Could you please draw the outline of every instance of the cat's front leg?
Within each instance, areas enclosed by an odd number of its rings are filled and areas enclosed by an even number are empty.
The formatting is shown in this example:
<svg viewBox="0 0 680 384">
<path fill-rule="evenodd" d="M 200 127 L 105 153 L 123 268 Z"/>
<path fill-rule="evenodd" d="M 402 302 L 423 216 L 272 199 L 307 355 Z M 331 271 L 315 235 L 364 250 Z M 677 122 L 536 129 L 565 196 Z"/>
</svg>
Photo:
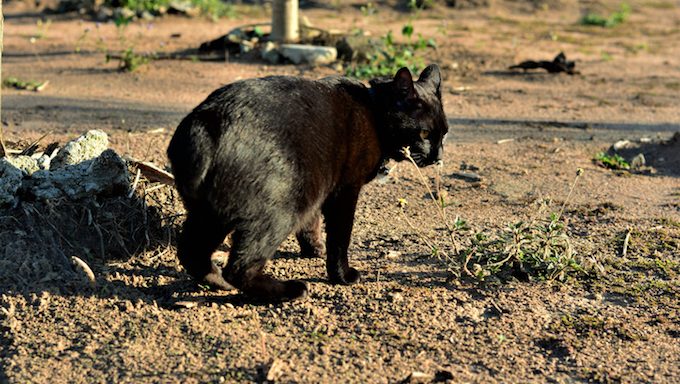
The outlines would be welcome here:
<svg viewBox="0 0 680 384">
<path fill-rule="evenodd" d="M 325 218 L 326 226 L 326 235 L 327 271 L 329 278 L 332 283 L 349 285 L 358 282 L 360 278 L 360 274 L 356 269 L 349 267 L 348 256 L 348 248 L 350 241 L 356 205 L 360 189 L 360 187 L 349 186 L 337 191 L 329 196 L 322 209 Z"/>
</svg>

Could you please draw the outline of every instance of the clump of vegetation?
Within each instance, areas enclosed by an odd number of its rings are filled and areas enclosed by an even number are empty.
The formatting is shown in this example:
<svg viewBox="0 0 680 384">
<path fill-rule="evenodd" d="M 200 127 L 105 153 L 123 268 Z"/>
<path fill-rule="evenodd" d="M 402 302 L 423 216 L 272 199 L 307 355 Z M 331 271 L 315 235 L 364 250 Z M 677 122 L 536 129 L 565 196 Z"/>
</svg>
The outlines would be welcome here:
<svg viewBox="0 0 680 384">
<path fill-rule="evenodd" d="M 360 9 L 361 12 L 364 17 L 367 17 L 378 13 L 378 9 L 377 8 L 373 2 L 370 1 L 366 3 L 367 4 L 361 6 Z"/>
<path fill-rule="evenodd" d="M 616 26 L 626 21 L 631 13 L 631 7 L 626 3 L 620 4 L 620 10 L 613 13 L 607 17 L 594 13 L 588 13 L 582 17 L 581 21 L 580 21 L 582 25 L 600 26 L 601 27 L 611 28 Z"/>
<path fill-rule="evenodd" d="M 604 152 L 600 152 L 592 159 L 597 163 L 604 167 L 615 170 L 630 170 L 630 164 L 621 156 L 617 154 L 610 155 Z"/>
<path fill-rule="evenodd" d="M 117 59 L 119 66 L 119 70 L 125 72 L 134 72 L 142 66 L 148 63 L 153 60 L 153 55 L 149 55 L 141 54 L 136 53 L 132 47 L 130 47 L 125 50 L 119 55 L 107 53 L 106 58 L 106 62 Z"/>
<path fill-rule="evenodd" d="M 232 4 L 221 0 L 106 0 L 99 2 L 94 1 L 66 0 L 61 0 L 60 4 L 60 8 L 64 10 L 83 10 L 96 14 L 102 7 L 113 10 L 113 17 L 114 19 L 122 15 L 135 17 L 140 16 L 146 17 L 163 15 L 169 12 L 182 13 L 190 16 L 205 15 L 215 20 L 225 17 L 235 17 L 235 12 Z"/>
<path fill-rule="evenodd" d="M 447 231 L 447 238 L 453 251 L 452 256 L 445 252 L 436 239 L 421 237 L 431 250 L 431 254 L 445 261 L 449 270 L 457 277 L 464 275 L 482 281 L 494 278 L 498 279 L 513 276 L 525 279 L 554 280 L 565 281 L 570 273 L 585 271 L 576 255 L 561 218 L 565 208 L 569 201 L 578 180 L 583 173 L 583 169 L 578 169 L 568 195 L 558 213 L 551 213 L 547 219 L 536 219 L 511 223 L 504 230 L 496 231 L 490 230 L 473 231 L 465 221 L 458 217 L 450 224 L 445 213 L 446 203 L 438 191 L 437 195 L 441 198 L 436 199 L 428 183 L 411 157 L 409 149 L 405 148 L 402 152 L 412 163 L 429 193 Z M 417 229 L 409 221 L 405 211 L 406 201 L 400 198 L 399 205 L 407 222 L 412 228 Z"/>
<path fill-rule="evenodd" d="M 8 77 L 2 83 L 4 87 L 13 88 L 21 90 L 26 90 L 38 92 L 42 91 L 48 84 L 50 82 L 45 81 L 21 80 L 15 77 Z"/>
<path fill-rule="evenodd" d="M 134 48 L 135 44 L 127 40 L 126 33 L 126 29 L 133 18 L 121 16 L 114 20 L 117 28 L 119 42 L 122 47 L 126 47 L 121 53 L 111 53 L 106 48 L 106 61 L 107 63 L 113 60 L 118 60 L 118 69 L 123 72 L 134 72 L 142 66 L 152 61 L 157 56 L 154 54 L 141 54 L 136 52 Z"/>
<path fill-rule="evenodd" d="M 537 220 L 530 222 L 520 221 L 509 224 L 504 231 L 493 233 L 479 232 L 472 236 L 470 244 L 462 253 L 460 267 L 467 275 L 472 276 L 481 281 L 491 276 L 510 273 L 515 276 L 526 277 L 535 277 L 542 280 L 565 280 L 568 272 L 581 270 L 581 266 L 576 259 L 569 237 L 556 214 L 552 213 L 547 220 Z"/>
<path fill-rule="evenodd" d="M 426 39 L 419 33 L 415 39 L 413 38 L 414 30 L 412 23 L 408 23 L 402 27 L 401 34 L 408 39 L 408 43 L 399 43 L 395 42 L 392 32 L 388 32 L 381 40 L 374 53 L 373 52 L 365 63 L 355 64 L 347 69 L 346 75 L 359 78 L 371 78 L 385 76 L 390 76 L 397 72 L 401 67 L 407 67 L 412 72 L 418 72 L 425 66 L 424 58 L 419 54 L 429 48 L 436 48 L 436 42 L 432 39 Z"/>
<path fill-rule="evenodd" d="M 407 5 L 409 10 L 413 12 L 418 12 L 422 10 L 431 8 L 434 4 L 434 0 L 408 0 Z"/>
</svg>

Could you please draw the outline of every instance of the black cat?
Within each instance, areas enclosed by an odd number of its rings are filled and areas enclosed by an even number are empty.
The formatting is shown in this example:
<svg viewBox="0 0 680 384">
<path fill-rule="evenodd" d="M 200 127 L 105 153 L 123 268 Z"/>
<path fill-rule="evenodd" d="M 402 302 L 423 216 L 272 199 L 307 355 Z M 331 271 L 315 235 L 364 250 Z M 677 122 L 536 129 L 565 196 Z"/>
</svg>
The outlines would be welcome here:
<svg viewBox="0 0 680 384">
<path fill-rule="evenodd" d="M 178 258 L 191 276 L 218 288 L 227 288 L 231 284 L 249 296 L 266 301 L 291 300 L 305 295 L 307 288 L 303 281 L 281 281 L 263 273 L 264 265 L 290 233 L 295 232 L 304 256 L 321 256 L 326 252 L 328 277 L 332 283 L 351 284 L 359 281 L 360 273 L 348 264 L 348 250 L 357 200 L 362 186 L 372 180 L 386 159 L 404 160 L 401 148 L 408 146 L 418 166 L 426 166 L 441 160 L 443 140 L 448 128 L 441 101 L 439 66 L 429 65 L 415 83 L 408 69 L 402 67 L 391 80 L 372 80 L 369 88 L 357 81 L 341 77 L 333 77 L 315 81 L 292 77 L 269 77 L 235 82 L 215 91 L 180 123 L 169 145 L 168 152 L 178 190 L 185 204 L 187 216 L 178 244 Z M 211 262 L 211 255 L 228 233 L 232 233 L 232 246 L 227 264 L 223 271 Z M 326 225 L 325 249 L 321 236 L 321 215 Z"/>
</svg>

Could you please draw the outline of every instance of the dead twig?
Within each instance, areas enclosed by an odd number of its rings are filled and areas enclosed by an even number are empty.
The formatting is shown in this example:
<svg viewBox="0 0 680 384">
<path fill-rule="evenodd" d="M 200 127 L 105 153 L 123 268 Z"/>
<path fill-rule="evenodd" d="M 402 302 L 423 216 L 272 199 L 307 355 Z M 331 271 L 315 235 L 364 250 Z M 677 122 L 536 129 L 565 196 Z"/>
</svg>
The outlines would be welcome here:
<svg viewBox="0 0 680 384">
<path fill-rule="evenodd" d="M 95 276 L 91 268 L 81 259 L 75 256 L 72 256 L 71 259 L 72 263 L 76 266 L 83 272 L 84 272 L 90 282 L 91 286 L 95 286 L 96 285 L 96 281 Z"/>
<path fill-rule="evenodd" d="M 34 154 L 38 148 L 38 146 L 39 142 L 43 140 L 46 137 L 52 133 L 50 132 L 44 134 L 36 140 L 31 143 L 22 150 L 19 154 L 21 156 L 30 156 Z"/>
<path fill-rule="evenodd" d="M 622 257 L 625 258 L 627 254 L 628 247 L 631 235 L 631 231 L 632 230 L 628 229 L 625 236 L 622 249 Z"/>
<path fill-rule="evenodd" d="M 427 180 L 420 170 L 417 164 L 411 155 L 409 146 L 402 148 L 402 152 L 414 167 L 419 177 L 421 182 L 425 187 L 430 196 L 441 219 L 443 223 L 446 227 L 448 231 L 450 237 L 451 243 L 456 253 L 460 252 L 460 247 L 455 237 L 455 230 L 451 226 L 447 219 L 445 211 L 438 199 L 436 199 L 432 190 Z"/>
<path fill-rule="evenodd" d="M 153 163 L 137 160 L 133 158 L 127 157 L 124 159 L 129 162 L 134 166 L 150 181 L 155 182 L 159 182 L 167 185 L 174 186 L 174 176 L 170 173 L 160 168 Z"/>
<path fill-rule="evenodd" d="M 7 154 L 6 148 L 5 147 L 3 135 L 3 130 L 2 123 L 0 120 L 0 158 L 5 157 Z"/>
<path fill-rule="evenodd" d="M 138 167 L 137 170 L 135 178 L 130 191 L 128 195 L 128 198 L 132 198 L 135 192 L 140 179 L 141 171 Z"/>
</svg>

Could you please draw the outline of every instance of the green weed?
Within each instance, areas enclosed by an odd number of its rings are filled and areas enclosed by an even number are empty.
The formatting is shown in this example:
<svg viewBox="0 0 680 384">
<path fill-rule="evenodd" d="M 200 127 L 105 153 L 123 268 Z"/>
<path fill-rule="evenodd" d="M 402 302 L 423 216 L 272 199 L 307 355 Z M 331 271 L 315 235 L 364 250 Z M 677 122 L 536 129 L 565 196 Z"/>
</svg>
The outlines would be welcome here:
<svg viewBox="0 0 680 384">
<path fill-rule="evenodd" d="M 173 0 L 106 0 L 104 4 L 113 7 L 119 7 L 124 8 L 139 14 L 145 12 L 155 15 L 160 15 L 166 13 Z M 208 16 L 214 20 L 226 17 L 235 17 L 235 12 L 232 5 L 221 0 L 189 0 L 186 4 L 190 7 L 199 10 L 201 14 Z"/>
<path fill-rule="evenodd" d="M 8 77 L 2 83 L 3 87 L 12 88 L 22 90 L 26 90 L 38 92 L 44 89 L 47 85 L 49 81 L 21 80 L 15 77 Z"/>
<path fill-rule="evenodd" d="M 425 39 L 422 35 L 418 34 L 416 39 L 413 38 L 414 30 L 412 23 L 408 23 L 402 27 L 401 34 L 407 38 L 408 42 L 403 44 L 395 42 L 393 35 L 391 31 L 381 38 L 381 42 L 365 63 L 357 64 L 349 67 L 346 72 L 348 76 L 360 78 L 372 78 L 384 76 L 391 76 L 403 67 L 407 67 L 411 72 L 418 73 L 424 66 L 424 58 L 419 54 L 429 48 L 436 48 L 436 42 L 432 39 Z"/>
<path fill-rule="evenodd" d="M 508 225 L 504 232 L 488 234 L 480 231 L 474 235 L 470 245 L 463 253 L 461 259 L 463 271 L 479 280 L 484 280 L 490 276 L 511 274 L 517 276 L 535 277 L 541 280 L 565 280 L 568 272 L 583 270 L 575 257 L 571 241 L 557 215 L 553 213 L 548 220 L 538 220 L 530 222 L 519 221 Z"/>
<path fill-rule="evenodd" d="M 434 4 L 434 0 L 408 0 L 408 7 L 410 11 L 415 12 L 419 12 L 425 9 L 431 8 Z"/>
<path fill-rule="evenodd" d="M 360 9 L 361 12 L 364 17 L 367 17 L 375 14 L 378 13 L 378 9 L 376 8 L 374 3 L 369 1 L 364 5 L 361 6 Z"/>
<path fill-rule="evenodd" d="M 621 156 L 617 154 L 610 155 L 604 152 L 600 152 L 592 159 L 597 163 L 604 167 L 615 170 L 630 170 L 630 164 Z"/>
<path fill-rule="evenodd" d="M 113 60 L 118 60 L 118 69 L 122 72 L 134 72 L 142 66 L 152 61 L 157 56 L 154 54 L 140 54 L 135 51 L 135 42 L 130 42 L 126 36 L 127 27 L 132 20 L 132 16 L 124 16 L 120 15 L 114 20 L 117 30 L 119 43 L 121 47 L 126 47 L 121 53 L 112 53 L 105 49 L 106 53 L 106 61 L 107 63 Z"/>
<path fill-rule="evenodd" d="M 125 72 L 134 72 L 142 66 L 148 63 L 153 60 L 153 55 L 148 55 L 140 54 L 136 53 L 132 47 L 130 47 L 125 50 L 119 55 L 110 54 L 110 53 L 106 55 L 106 61 L 108 62 L 115 59 L 119 60 L 119 70 Z"/>
<path fill-rule="evenodd" d="M 46 20 L 39 19 L 36 23 L 36 27 L 37 31 L 36 32 L 30 39 L 30 40 L 33 44 L 36 40 L 44 39 L 47 35 L 52 22 L 52 21 L 48 19 Z"/>
<path fill-rule="evenodd" d="M 610 28 L 614 27 L 626 21 L 631 13 L 631 7 L 626 3 L 620 4 L 620 10 L 613 13 L 607 17 L 594 13 L 588 13 L 582 17 L 580 22 L 582 25 L 597 26 L 603 27 Z"/>
</svg>

